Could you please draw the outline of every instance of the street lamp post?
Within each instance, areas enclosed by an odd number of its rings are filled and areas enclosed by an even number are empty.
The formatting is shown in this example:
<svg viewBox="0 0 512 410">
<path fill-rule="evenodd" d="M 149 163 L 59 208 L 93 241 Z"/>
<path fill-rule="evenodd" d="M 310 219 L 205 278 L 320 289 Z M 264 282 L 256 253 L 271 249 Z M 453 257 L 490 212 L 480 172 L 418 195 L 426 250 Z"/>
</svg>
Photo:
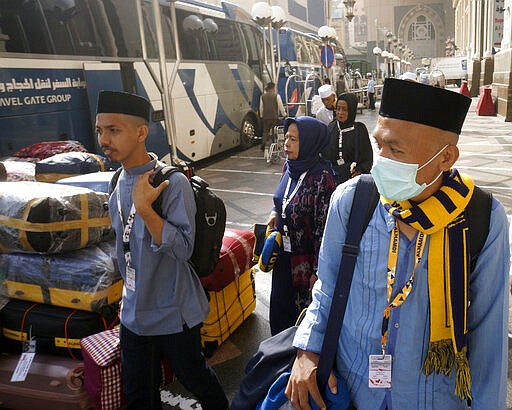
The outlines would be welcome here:
<svg viewBox="0 0 512 410">
<path fill-rule="evenodd" d="M 271 6 L 267 3 L 262 1 L 255 3 L 251 10 L 251 14 L 253 19 L 256 23 L 262 27 L 264 33 L 265 33 L 265 27 L 268 27 L 270 36 L 271 56 L 272 77 L 272 81 L 275 82 L 276 80 L 275 65 L 275 59 L 273 47 L 272 20 L 272 10 Z M 265 65 L 268 65 L 267 53 L 266 40 L 266 36 L 264 35 L 264 43 Z"/>
<path fill-rule="evenodd" d="M 330 47 L 330 42 L 336 39 L 336 32 L 334 28 L 327 26 L 321 26 L 318 31 L 318 35 L 325 45 Z M 330 79 L 330 74 L 329 65 L 327 59 L 327 50 L 324 54 L 324 57 L 325 61 L 323 62 L 326 69 L 328 79 L 329 77 Z"/>
<path fill-rule="evenodd" d="M 396 63 L 393 66 L 393 77 L 397 78 L 398 77 L 399 77 L 400 68 L 399 67 L 400 59 L 396 54 L 393 58 L 394 63 Z"/>
<path fill-rule="evenodd" d="M 386 36 L 388 44 L 388 50 L 386 51 L 391 52 L 391 46 L 393 34 L 392 32 L 388 31 L 386 34 Z"/>
<path fill-rule="evenodd" d="M 379 60 L 380 55 L 383 53 L 379 46 L 373 48 L 373 54 L 375 55 L 376 59 L 376 72 L 377 82 L 380 78 L 379 72 L 380 67 Z"/>
<path fill-rule="evenodd" d="M 396 62 L 395 58 L 395 54 L 398 41 L 397 37 L 390 31 L 386 32 L 386 36 L 388 44 L 388 76 L 395 77 L 395 62 Z"/>
<path fill-rule="evenodd" d="M 279 31 L 282 26 L 286 23 L 286 15 L 283 9 L 279 6 L 272 6 L 272 26 L 276 31 L 277 53 L 277 59 L 278 57 L 277 66 L 277 74 L 278 78 L 276 79 L 276 83 L 278 82 L 281 65 L 281 58 L 280 39 L 280 35 Z"/>
<path fill-rule="evenodd" d="M 346 10 L 345 12 L 345 16 L 349 22 L 351 22 L 354 16 L 354 8 L 355 0 L 343 0 L 343 4 L 344 4 Z"/>
<path fill-rule="evenodd" d="M 385 50 L 383 51 L 382 51 L 381 55 L 384 61 L 385 67 L 385 73 L 384 78 L 388 78 L 389 76 L 389 65 L 388 60 L 389 52 Z"/>
<path fill-rule="evenodd" d="M 394 54 L 390 52 L 388 55 L 389 67 L 390 71 L 389 72 L 389 76 L 392 78 L 396 77 L 395 76 L 394 58 L 395 56 Z"/>
</svg>

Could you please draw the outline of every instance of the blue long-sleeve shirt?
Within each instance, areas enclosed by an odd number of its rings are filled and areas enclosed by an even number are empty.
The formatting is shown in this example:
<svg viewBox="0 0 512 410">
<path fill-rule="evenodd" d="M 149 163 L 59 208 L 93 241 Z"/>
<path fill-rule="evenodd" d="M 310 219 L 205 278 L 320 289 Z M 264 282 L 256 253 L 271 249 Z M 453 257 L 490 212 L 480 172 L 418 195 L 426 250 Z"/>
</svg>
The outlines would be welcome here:
<svg viewBox="0 0 512 410">
<path fill-rule="evenodd" d="M 391 232 L 395 224 L 394 218 L 379 204 L 362 239 L 337 352 L 336 367 L 348 384 L 353 402 L 358 410 L 388 409 L 447 410 L 467 409 L 468 404 L 455 395 L 455 371 L 448 376 L 433 373 L 427 377 L 421 370 L 428 349 L 430 330 L 427 274 L 428 260 L 428 238 L 423 258 L 416 270 L 413 289 L 404 303 L 391 311 L 387 352 L 393 355 L 391 389 L 369 389 L 368 384 L 369 354 L 381 354 L 381 328 L 384 309 L 387 305 L 386 284 L 389 243 Z M 497 200 L 493 199 L 489 234 L 470 279 L 468 319 L 468 352 L 472 381 L 472 410 L 506 408 L 508 306 L 509 280 L 509 249 L 505 209 Z M 313 290 L 313 300 L 296 334 L 294 345 L 301 349 L 319 353 L 327 320 L 341 257 L 341 248 L 346 236 L 346 229 L 357 178 L 338 187 L 332 197 L 319 257 L 318 279 Z M 414 264 L 415 239 L 411 241 L 401 234 L 394 290 L 401 288 L 410 277 Z"/>
<path fill-rule="evenodd" d="M 175 172 L 169 178 L 170 184 L 162 193 L 162 213 L 165 214 L 161 245 L 157 245 L 153 240 L 141 217 L 136 214 L 130 238 L 131 265 L 136 271 L 135 292 L 123 287 L 121 315 L 121 323 L 134 333 L 145 336 L 171 334 L 181 332 L 185 322 L 189 328 L 203 322 L 209 311 L 209 305 L 199 279 L 187 262 L 193 252 L 195 229 L 195 217 L 196 209 L 193 191 L 187 178 L 180 172 Z M 139 175 L 155 168 L 155 159 L 141 166 L 130 168 L 121 173 L 115 189 L 109 200 L 109 206 L 112 223 L 116 233 L 116 254 L 122 276 L 126 281 L 126 266 L 123 248 L 122 236 L 124 227 L 119 217 L 117 202 L 117 190 L 120 190 L 120 201 L 125 224 L 132 204 L 132 191 Z"/>
</svg>

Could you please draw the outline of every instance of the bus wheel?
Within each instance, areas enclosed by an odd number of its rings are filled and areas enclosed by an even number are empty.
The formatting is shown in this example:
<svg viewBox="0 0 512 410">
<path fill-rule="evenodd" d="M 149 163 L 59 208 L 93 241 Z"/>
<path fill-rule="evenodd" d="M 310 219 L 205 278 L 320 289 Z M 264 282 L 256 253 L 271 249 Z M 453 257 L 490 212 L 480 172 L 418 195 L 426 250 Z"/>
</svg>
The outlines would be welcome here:
<svg viewBox="0 0 512 410">
<path fill-rule="evenodd" d="M 240 141 L 240 147 L 244 149 L 251 147 L 254 144 L 256 132 L 256 121 L 252 116 L 248 116 L 244 118 L 241 126 Z"/>
</svg>

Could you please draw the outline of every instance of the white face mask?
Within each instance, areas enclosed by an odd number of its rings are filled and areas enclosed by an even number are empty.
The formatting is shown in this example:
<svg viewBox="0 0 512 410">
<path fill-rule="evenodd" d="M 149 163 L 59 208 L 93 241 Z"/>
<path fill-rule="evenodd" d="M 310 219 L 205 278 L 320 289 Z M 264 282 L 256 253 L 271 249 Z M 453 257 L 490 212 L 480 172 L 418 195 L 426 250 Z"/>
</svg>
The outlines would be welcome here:
<svg viewBox="0 0 512 410">
<path fill-rule="evenodd" d="M 446 145 L 428 161 L 419 168 L 419 164 L 410 164 L 397 161 L 378 155 L 374 161 L 371 171 L 373 177 L 379 193 L 387 199 L 397 201 L 405 201 L 418 195 L 435 182 L 442 174 L 442 172 L 432 181 L 428 184 L 424 183 L 420 185 L 416 182 L 417 172 L 426 166 L 438 156 L 449 145 Z"/>
</svg>

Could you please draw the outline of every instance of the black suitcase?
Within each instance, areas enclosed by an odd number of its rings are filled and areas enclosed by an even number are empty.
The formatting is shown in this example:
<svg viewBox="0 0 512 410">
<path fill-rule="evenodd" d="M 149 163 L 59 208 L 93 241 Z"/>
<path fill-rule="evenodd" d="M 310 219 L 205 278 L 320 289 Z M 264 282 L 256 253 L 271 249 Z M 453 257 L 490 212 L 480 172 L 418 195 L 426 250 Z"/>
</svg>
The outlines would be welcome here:
<svg viewBox="0 0 512 410">
<path fill-rule="evenodd" d="M 62 356 L 70 356 L 77 359 L 81 358 L 80 339 L 87 336 L 97 333 L 112 327 L 118 316 L 118 304 L 104 306 L 99 312 L 91 312 L 17 300 L 11 300 L 0 312 L 0 321 L 6 349 L 11 352 L 22 352 L 22 342 L 30 337 L 36 339 L 36 352 L 54 354 Z"/>
</svg>

